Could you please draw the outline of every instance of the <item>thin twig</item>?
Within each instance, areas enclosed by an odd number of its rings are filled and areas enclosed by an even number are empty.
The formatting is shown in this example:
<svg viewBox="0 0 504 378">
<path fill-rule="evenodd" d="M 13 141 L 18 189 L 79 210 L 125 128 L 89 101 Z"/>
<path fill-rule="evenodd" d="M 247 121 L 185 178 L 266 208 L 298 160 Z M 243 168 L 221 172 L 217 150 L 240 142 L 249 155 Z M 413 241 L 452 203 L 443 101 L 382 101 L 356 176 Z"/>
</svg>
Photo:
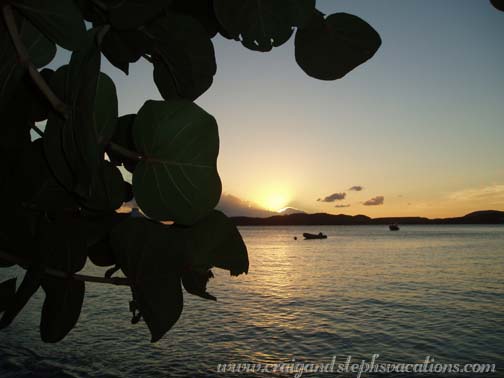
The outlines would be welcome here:
<svg viewBox="0 0 504 378">
<path fill-rule="evenodd" d="M 109 149 L 119 154 L 124 157 L 128 158 L 132 160 L 139 161 L 143 159 L 143 156 L 136 152 L 128 149 L 113 142 L 110 142 L 108 145 Z"/>
<path fill-rule="evenodd" d="M 108 278 L 78 274 L 73 274 L 58 270 L 48 267 L 43 268 L 43 273 L 50 276 L 65 279 L 71 279 L 79 281 L 89 282 L 110 284 L 120 286 L 130 286 L 130 282 L 127 278 L 115 277 Z M 0 257 L 2 260 L 10 262 L 19 265 L 28 266 L 32 263 L 29 260 L 16 256 L 10 254 L 4 251 L 0 251 Z"/>
<path fill-rule="evenodd" d="M 17 53 L 20 64 L 26 67 L 32 79 L 51 104 L 54 109 L 60 113 L 66 118 L 67 116 L 67 106 L 57 97 L 31 61 L 27 50 L 22 41 L 17 26 L 11 5 L 6 4 L 2 6 L 2 11 L 7 28 Z"/>
</svg>

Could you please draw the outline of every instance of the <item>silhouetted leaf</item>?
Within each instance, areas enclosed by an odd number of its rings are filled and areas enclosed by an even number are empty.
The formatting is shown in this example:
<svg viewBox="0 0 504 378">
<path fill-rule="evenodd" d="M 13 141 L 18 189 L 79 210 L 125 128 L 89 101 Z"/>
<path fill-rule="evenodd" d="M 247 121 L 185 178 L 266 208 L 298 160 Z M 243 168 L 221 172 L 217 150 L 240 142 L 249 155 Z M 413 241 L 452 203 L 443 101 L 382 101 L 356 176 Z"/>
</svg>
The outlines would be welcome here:
<svg viewBox="0 0 504 378">
<path fill-rule="evenodd" d="M 214 37 L 220 29 L 220 25 L 218 22 L 214 11 L 213 0 L 174 0 L 171 7 L 172 10 L 178 13 L 189 15 L 198 21 L 206 30 L 210 38 Z"/>
<path fill-rule="evenodd" d="M 214 7 L 217 18 L 226 30 L 236 39 L 241 36 L 242 44 L 251 50 L 268 51 L 275 47 L 279 46 L 286 42 L 292 34 L 294 27 L 301 27 L 310 19 L 315 9 L 315 0 L 243 0 L 239 1 L 233 0 L 214 0 Z"/>
<path fill-rule="evenodd" d="M 490 0 L 491 4 L 497 9 L 501 11 L 504 11 L 504 0 Z"/>
<path fill-rule="evenodd" d="M 157 342 L 177 321 L 182 311 L 183 305 L 183 299 L 180 280 L 179 265 L 176 252 L 170 249 L 170 234 L 165 232 L 170 227 L 141 218 L 131 218 L 114 229 L 111 235 L 111 243 L 118 263 L 125 275 L 130 279 L 133 298 L 148 326 L 152 336 L 151 342 Z"/>
<path fill-rule="evenodd" d="M 102 41 L 101 48 L 103 53 L 110 63 L 121 70 L 127 75 L 129 72 L 129 64 L 137 61 L 148 49 L 148 40 L 144 34 L 138 30 L 117 30 L 112 28 L 107 32 Z"/>
<path fill-rule="evenodd" d="M 368 23 L 356 16 L 344 13 L 335 13 L 326 18 L 321 14 L 314 15 L 307 26 L 298 30 L 295 39 L 295 50 L 296 60 L 299 65 L 308 75 L 321 80 L 333 80 L 341 78 L 349 72 L 372 57 L 381 45 L 381 39 L 379 35 Z"/>
<path fill-rule="evenodd" d="M 132 128 L 137 114 L 130 114 L 119 117 L 112 140 L 114 143 L 131 151 L 135 151 L 136 148 L 134 144 L 132 133 Z M 137 164 L 137 161 L 124 156 L 118 153 L 111 148 L 107 148 L 107 154 L 114 165 L 119 165 L 123 164 L 128 171 L 133 172 Z"/>
<path fill-rule="evenodd" d="M 133 175 L 133 187 L 135 198 L 142 211 L 150 217 L 159 220 L 173 220 L 182 224 L 191 224 L 202 218 L 216 206 L 221 194 L 221 182 L 217 172 L 216 163 L 219 146 L 217 126 L 215 119 L 195 104 L 187 101 L 156 101 L 148 100 L 140 110 L 133 125 L 133 138 L 138 150 L 144 157 L 138 164 Z"/>
<path fill-rule="evenodd" d="M 177 238 L 184 240 L 184 255 L 187 265 L 198 268 L 207 268 L 215 267 L 227 270 L 233 275 L 237 275 L 248 272 L 249 265 L 247 249 L 238 230 L 231 220 L 219 211 L 214 210 L 207 217 L 190 227 L 182 228 L 177 228 Z"/>
<path fill-rule="evenodd" d="M 33 23 L 42 33 L 62 47 L 69 50 L 78 50 L 81 46 L 86 37 L 86 29 L 80 12 L 73 0 L 62 0 L 58 1 L 50 0 L 17 0 L 11 3 L 17 9 Z"/>
<path fill-rule="evenodd" d="M 73 329 L 79 318 L 83 302 L 85 291 L 85 286 L 84 282 L 70 279 L 66 280 L 47 276 L 42 279 L 42 287 L 46 293 L 46 297 L 43 305 L 40 326 L 40 332 L 42 341 L 49 343 L 54 343 L 60 341 Z"/>
<path fill-rule="evenodd" d="M 88 248 L 88 256 L 92 263 L 96 265 L 101 267 L 105 267 L 112 266 L 116 264 L 116 260 L 111 247 L 108 236 Z"/>
<path fill-rule="evenodd" d="M 113 26 L 118 29 L 134 29 L 145 24 L 157 16 L 161 14 L 165 6 L 169 5 L 170 1 L 168 0 L 124 0 L 116 6 L 112 7 L 109 12 L 110 16 L 110 21 Z"/>
<path fill-rule="evenodd" d="M 0 330 L 5 328 L 10 325 L 15 318 L 25 306 L 31 297 L 33 296 L 40 286 L 41 272 L 34 270 L 27 270 L 22 282 L 11 301 L 8 305 L 0 321 Z"/>
<path fill-rule="evenodd" d="M 196 99 L 211 86 L 216 70 L 215 56 L 212 42 L 203 26 L 191 17 L 180 14 L 170 14 L 157 20 L 146 28 L 145 32 L 152 40 L 155 45 L 152 51 L 154 59 L 154 81 L 164 99 L 182 98 L 192 100 Z"/>
<path fill-rule="evenodd" d="M 4 23 L 0 20 L 0 105 L 4 104 L 11 95 L 13 90 L 17 88 L 26 68 L 20 64 L 9 34 Z M 41 67 L 47 64 L 54 58 L 56 51 L 56 46 L 35 29 L 32 24 L 23 17 L 17 18 L 18 29 L 20 34 L 21 40 L 25 46 L 29 55 L 30 59 L 36 67 Z"/>
<path fill-rule="evenodd" d="M 187 292 L 193 295 L 199 296 L 203 298 L 216 301 L 216 297 L 208 293 L 206 287 L 210 279 L 214 277 L 212 271 L 203 269 L 201 270 L 187 270 L 183 271 L 181 277 L 183 286 Z"/>
<path fill-rule="evenodd" d="M 19 188 L 22 193 L 25 203 L 36 210 L 48 212 L 69 211 L 78 211 L 78 205 L 73 196 L 61 185 L 58 182 L 54 176 L 46 160 L 44 151 L 43 140 L 39 139 L 31 143 L 31 147 L 30 151 L 24 154 L 25 168 L 19 173 L 25 176 L 24 181 L 26 183 L 24 187 Z"/>
<path fill-rule="evenodd" d="M 1 313 L 7 309 L 15 296 L 16 290 L 16 278 L 13 278 L 6 281 L 0 283 L 0 313 Z"/>
<path fill-rule="evenodd" d="M 69 274 L 73 274 L 83 269 L 87 258 L 87 251 L 86 228 L 82 226 L 80 221 L 77 217 L 61 216 L 52 221 L 44 218 L 40 223 L 40 242 L 39 247 L 41 260 L 45 266 Z M 48 280 L 45 275 L 42 279 L 42 286 Z M 66 283 L 62 279 L 60 283 Z"/>
<path fill-rule="evenodd" d="M 100 53 L 96 45 L 95 36 L 96 30 L 90 30 L 86 44 L 79 52 L 73 53 L 70 64 L 59 68 L 55 73 L 51 82 L 52 88 L 62 101 L 70 106 L 68 116 L 65 120 L 59 113 L 51 112 L 47 123 L 44 140 L 46 156 L 57 178 L 68 190 L 73 191 L 84 197 L 88 196 L 92 180 L 103 158 L 101 149 L 97 142 L 96 128 L 92 126 L 95 120 L 94 109 L 100 63 Z"/>
<path fill-rule="evenodd" d="M 94 102 L 94 122 L 96 143 L 101 147 L 101 154 L 103 154 L 105 145 L 109 143 L 114 133 L 117 124 L 118 104 L 116 89 L 113 81 L 105 73 L 100 73 L 98 78 L 96 90 L 96 96 Z"/>
<path fill-rule="evenodd" d="M 94 177 L 89 195 L 81 201 L 83 206 L 93 211 L 100 212 L 109 212 L 118 209 L 127 199 L 127 187 L 119 170 L 113 165 L 110 162 L 104 161 L 101 168 Z"/>
</svg>

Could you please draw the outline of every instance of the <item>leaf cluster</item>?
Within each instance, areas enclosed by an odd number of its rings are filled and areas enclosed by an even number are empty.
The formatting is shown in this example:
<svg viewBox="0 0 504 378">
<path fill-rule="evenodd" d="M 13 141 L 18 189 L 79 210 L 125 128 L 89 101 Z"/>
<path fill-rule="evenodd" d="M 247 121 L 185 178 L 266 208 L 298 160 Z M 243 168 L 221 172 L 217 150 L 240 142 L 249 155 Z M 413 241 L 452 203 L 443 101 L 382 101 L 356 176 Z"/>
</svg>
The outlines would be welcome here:
<svg viewBox="0 0 504 378">
<path fill-rule="evenodd" d="M 45 293 L 40 325 L 41 338 L 47 342 L 57 342 L 67 335 L 78 320 L 85 293 L 85 279 L 77 274 L 89 260 L 99 266 L 112 266 L 107 278 L 121 268 L 132 291 L 133 322 L 144 319 L 152 334 L 152 341 L 157 341 L 175 324 L 183 308 L 183 290 L 206 299 L 216 300 L 206 289 L 214 267 L 224 269 L 235 275 L 248 272 L 247 249 L 237 229 L 225 215 L 215 210 L 221 194 L 221 183 L 217 170 L 219 140 L 217 120 L 193 102 L 211 86 L 217 68 L 212 39 L 217 35 L 239 42 L 246 48 L 263 53 L 283 44 L 295 33 L 295 58 L 302 70 L 312 77 L 323 80 L 339 79 L 374 55 L 381 44 L 380 36 L 371 26 L 357 16 L 341 13 L 325 16 L 315 8 L 315 0 L 5 0 L 0 2 L 3 17 L 0 23 L 0 144 L 5 172 L 0 182 L 0 193 L 4 201 L 4 216 L 0 222 L 0 267 L 18 264 L 27 271 L 18 288 L 14 279 L 0 283 L 0 329 L 9 325 L 40 286 Z M 112 79 L 100 70 L 103 57 L 127 75 L 131 64 L 143 58 L 152 65 L 154 82 L 164 100 L 148 100 L 136 114 L 119 115 L 116 88 Z M 57 45 L 72 52 L 70 61 L 56 70 L 45 68 L 55 57 Z M 116 211 L 134 198 L 144 216 L 138 217 Z M 132 173 L 132 184 L 125 181 L 119 167 Z M 35 141 L 30 135 L 35 131 L 41 135 Z M 43 131 L 35 125 L 40 122 L 44 124 Z"/>
</svg>

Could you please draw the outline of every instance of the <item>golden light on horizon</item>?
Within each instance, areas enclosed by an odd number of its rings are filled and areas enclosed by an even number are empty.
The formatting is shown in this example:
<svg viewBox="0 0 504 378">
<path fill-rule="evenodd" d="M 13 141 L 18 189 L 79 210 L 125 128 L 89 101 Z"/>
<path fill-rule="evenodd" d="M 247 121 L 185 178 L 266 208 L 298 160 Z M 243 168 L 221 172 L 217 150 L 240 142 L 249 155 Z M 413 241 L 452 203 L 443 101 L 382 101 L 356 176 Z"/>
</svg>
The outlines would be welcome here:
<svg viewBox="0 0 504 378">
<path fill-rule="evenodd" d="M 285 207 L 289 204 L 291 197 L 287 192 L 281 191 L 274 191 L 263 194 L 258 201 L 261 206 L 268 210 L 277 212 Z"/>
</svg>

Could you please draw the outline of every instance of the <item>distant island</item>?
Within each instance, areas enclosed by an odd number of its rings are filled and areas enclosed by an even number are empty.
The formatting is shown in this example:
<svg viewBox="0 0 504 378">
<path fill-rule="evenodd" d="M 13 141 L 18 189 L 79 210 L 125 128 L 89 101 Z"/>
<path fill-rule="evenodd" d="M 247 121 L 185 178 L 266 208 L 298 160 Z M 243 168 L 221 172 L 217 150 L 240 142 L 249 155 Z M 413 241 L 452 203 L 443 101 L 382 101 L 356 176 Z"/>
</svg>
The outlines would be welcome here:
<svg viewBox="0 0 504 378">
<path fill-rule="evenodd" d="M 250 217 L 231 217 L 235 224 L 241 226 L 276 226 L 299 225 L 386 225 L 396 223 L 402 225 L 419 225 L 448 224 L 504 224 L 504 211 L 490 210 L 473 212 L 461 217 L 432 219 L 421 217 L 397 217 L 373 218 L 363 215 L 359 215 L 353 216 L 341 214 L 337 215 L 322 213 L 309 214 L 305 213 L 294 213 L 283 215 L 277 215 L 264 218 Z"/>
</svg>

